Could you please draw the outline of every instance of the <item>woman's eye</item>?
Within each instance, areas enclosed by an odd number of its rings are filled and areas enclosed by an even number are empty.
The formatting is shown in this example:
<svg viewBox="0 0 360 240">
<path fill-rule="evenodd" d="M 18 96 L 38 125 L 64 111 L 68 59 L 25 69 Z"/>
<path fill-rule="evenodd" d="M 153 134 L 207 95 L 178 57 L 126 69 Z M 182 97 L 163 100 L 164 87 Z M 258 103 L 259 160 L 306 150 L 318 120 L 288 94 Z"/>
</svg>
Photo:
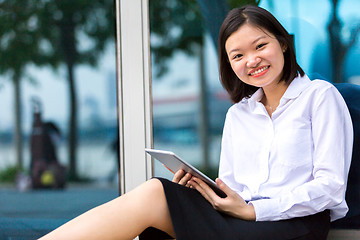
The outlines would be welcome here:
<svg viewBox="0 0 360 240">
<path fill-rule="evenodd" d="M 233 56 L 233 59 L 239 59 L 244 55 L 240 54 L 237 54 Z"/>
<path fill-rule="evenodd" d="M 266 43 L 261 43 L 263 44 L 259 44 L 256 48 L 257 49 L 259 49 L 265 46 L 266 45 L 268 44 Z"/>
</svg>

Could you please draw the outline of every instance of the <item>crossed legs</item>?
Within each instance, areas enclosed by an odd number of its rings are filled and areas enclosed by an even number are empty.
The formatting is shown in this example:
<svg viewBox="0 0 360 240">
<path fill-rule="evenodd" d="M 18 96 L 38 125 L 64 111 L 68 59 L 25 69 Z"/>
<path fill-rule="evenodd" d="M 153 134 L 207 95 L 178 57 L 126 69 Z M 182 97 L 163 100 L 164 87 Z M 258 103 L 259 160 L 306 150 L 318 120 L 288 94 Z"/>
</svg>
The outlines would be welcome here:
<svg viewBox="0 0 360 240">
<path fill-rule="evenodd" d="M 93 239 L 115 239 L 119 240 L 126 239 L 133 239 L 148 227 L 154 227 L 167 233 L 174 237 L 174 232 L 163 188 L 161 182 L 156 179 L 151 179 L 128 193 L 113 200 L 90 210 L 63 225 L 40 239 L 42 240 L 55 239 L 84 239 L 88 240 Z"/>
</svg>

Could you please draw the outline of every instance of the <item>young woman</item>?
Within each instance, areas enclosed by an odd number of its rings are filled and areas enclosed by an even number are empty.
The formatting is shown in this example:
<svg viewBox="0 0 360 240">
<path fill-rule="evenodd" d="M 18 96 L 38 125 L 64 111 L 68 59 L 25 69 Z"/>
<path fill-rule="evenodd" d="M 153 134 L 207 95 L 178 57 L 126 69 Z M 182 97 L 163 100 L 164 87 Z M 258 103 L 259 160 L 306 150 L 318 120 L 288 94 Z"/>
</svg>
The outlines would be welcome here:
<svg viewBox="0 0 360 240">
<path fill-rule="evenodd" d="M 152 179 L 130 192 L 110 202 L 91 210 L 69 222 L 41 239 L 132 239 L 140 234 L 140 239 L 237 239 L 326 239 L 331 221 L 344 217 L 348 209 L 345 200 L 345 192 L 352 150 L 353 133 L 351 120 L 345 103 L 338 91 L 329 83 L 321 80 L 310 81 L 297 63 L 291 37 L 276 19 L 264 9 L 253 6 L 247 6 L 230 11 L 220 30 L 219 44 L 220 77 L 224 87 L 228 92 L 234 104 L 227 113 L 223 135 L 220 161 L 219 178 L 215 181 L 226 194 L 227 198 L 220 198 L 202 181 L 182 171 L 176 173 L 172 182 L 164 179 Z"/>
</svg>

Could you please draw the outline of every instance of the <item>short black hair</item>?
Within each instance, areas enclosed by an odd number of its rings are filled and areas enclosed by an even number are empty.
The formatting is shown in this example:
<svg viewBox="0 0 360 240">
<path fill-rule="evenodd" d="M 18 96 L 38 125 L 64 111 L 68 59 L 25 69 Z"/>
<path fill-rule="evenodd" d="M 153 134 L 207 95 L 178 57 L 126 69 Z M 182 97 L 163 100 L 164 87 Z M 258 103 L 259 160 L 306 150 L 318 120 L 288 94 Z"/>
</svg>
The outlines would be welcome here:
<svg viewBox="0 0 360 240">
<path fill-rule="evenodd" d="M 275 36 L 276 38 L 282 46 L 286 46 L 286 50 L 284 53 L 284 60 L 283 75 L 280 81 L 284 81 L 289 84 L 299 74 L 304 77 L 304 72 L 297 62 L 293 42 L 293 38 L 272 14 L 266 10 L 260 7 L 252 5 L 248 5 L 240 8 L 236 8 L 230 11 L 221 26 L 219 34 L 218 46 L 219 68 L 220 80 L 223 86 L 230 96 L 231 100 L 235 103 L 239 102 L 245 97 L 249 97 L 259 88 L 247 84 L 241 81 L 232 70 L 225 47 L 225 44 L 230 35 L 239 29 L 244 24 L 248 23 L 267 31 Z"/>
</svg>

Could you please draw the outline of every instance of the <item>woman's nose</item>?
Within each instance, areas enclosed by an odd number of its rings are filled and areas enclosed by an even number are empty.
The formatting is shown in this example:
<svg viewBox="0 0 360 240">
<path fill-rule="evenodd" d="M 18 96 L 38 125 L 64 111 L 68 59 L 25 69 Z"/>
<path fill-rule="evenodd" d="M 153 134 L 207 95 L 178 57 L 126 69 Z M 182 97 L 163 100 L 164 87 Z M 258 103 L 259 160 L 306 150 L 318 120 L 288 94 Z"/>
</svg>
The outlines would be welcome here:
<svg viewBox="0 0 360 240">
<path fill-rule="evenodd" d="M 252 68 L 257 67 L 261 61 L 261 58 L 256 56 L 249 58 L 247 62 L 247 67 Z"/>
</svg>

